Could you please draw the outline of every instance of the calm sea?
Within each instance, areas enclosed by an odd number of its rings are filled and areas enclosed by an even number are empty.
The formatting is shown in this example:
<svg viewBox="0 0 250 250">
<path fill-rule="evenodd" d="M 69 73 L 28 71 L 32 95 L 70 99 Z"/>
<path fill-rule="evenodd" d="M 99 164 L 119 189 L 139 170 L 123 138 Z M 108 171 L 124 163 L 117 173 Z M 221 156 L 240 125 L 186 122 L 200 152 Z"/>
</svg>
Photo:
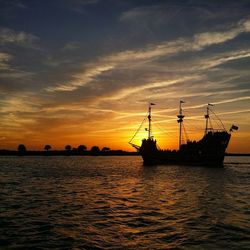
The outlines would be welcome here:
<svg viewBox="0 0 250 250">
<path fill-rule="evenodd" d="M 201 167 L 165 166 L 143 167 L 141 157 L 71 157 L 0 157 L 1 202 L 0 239 L 1 249 L 154 249 L 250 249 L 250 157 L 226 157 L 224 169 L 212 169 Z"/>
</svg>

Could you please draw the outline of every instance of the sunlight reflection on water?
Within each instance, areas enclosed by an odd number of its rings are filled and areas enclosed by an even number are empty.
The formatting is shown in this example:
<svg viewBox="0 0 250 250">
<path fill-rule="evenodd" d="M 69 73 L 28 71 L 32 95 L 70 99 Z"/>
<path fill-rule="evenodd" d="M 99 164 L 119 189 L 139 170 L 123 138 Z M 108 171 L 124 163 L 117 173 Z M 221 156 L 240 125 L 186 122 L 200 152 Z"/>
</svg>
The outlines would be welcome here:
<svg viewBox="0 0 250 250">
<path fill-rule="evenodd" d="M 1 243 L 4 248 L 68 248 L 97 249 L 169 249 L 173 248 L 188 249 L 192 248 L 215 249 L 225 248 L 238 249 L 248 249 L 250 241 L 249 209 L 250 203 L 250 192 L 249 188 L 250 174 L 250 157 L 226 157 L 225 169 L 214 169 L 196 167 L 168 166 L 142 167 L 141 157 L 119 157 L 0 157 L 1 175 Z"/>
</svg>

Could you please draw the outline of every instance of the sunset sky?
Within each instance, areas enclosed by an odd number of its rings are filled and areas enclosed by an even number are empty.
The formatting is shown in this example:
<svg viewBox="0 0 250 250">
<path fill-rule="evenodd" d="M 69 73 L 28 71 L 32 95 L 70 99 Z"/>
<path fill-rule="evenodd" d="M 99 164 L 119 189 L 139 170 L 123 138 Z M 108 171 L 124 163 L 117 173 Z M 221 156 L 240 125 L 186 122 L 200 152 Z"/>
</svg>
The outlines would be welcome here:
<svg viewBox="0 0 250 250">
<path fill-rule="evenodd" d="M 50 144 L 53 149 L 62 149 L 67 143 L 75 147 L 83 143 L 89 148 L 94 145 L 105 146 L 115 149 L 133 150 L 128 142 L 146 115 L 149 102 L 153 102 L 153 132 L 161 148 L 176 148 L 178 144 L 178 126 L 176 118 L 180 98 L 184 101 L 185 126 L 189 139 L 198 139 L 203 135 L 205 123 L 204 116 L 207 102 L 215 105 L 211 108 L 221 119 L 228 130 L 232 124 L 239 126 L 239 130 L 233 133 L 227 152 L 250 152 L 250 1 L 232 0 L 221 1 L 173 0 L 47 0 L 0 0 L 0 148 L 16 149 L 18 144 L 23 143 L 29 149 L 43 149 L 45 144 Z M 219 122 L 215 119 L 211 121 L 216 129 L 220 126 Z M 142 132 L 136 140 L 140 141 L 143 136 Z"/>
</svg>

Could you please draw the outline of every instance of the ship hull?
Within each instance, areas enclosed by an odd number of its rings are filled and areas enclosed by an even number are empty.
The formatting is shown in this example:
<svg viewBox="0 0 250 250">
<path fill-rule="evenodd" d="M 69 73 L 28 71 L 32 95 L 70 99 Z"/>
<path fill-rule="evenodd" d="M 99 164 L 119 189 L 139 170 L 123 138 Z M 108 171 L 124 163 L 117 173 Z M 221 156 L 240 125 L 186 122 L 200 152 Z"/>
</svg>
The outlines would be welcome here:
<svg viewBox="0 0 250 250">
<path fill-rule="evenodd" d="M 177 153 L 177 154 L 173 156 L 169 156 L 169 154 L 165 154 L 164 152 L 160 152 L 154 155 L 142 155 L 143 160 L 143 164 L 148 166 L 155 165 L 175 165 L 196 166 L 217 167 L 223 167 L 224 157 L 224 155 L 220 156 L 211 157 L 211 156 L 207 159 L 202 158 L 204 157 L 196 157 L 192 156 L 192 157 L 183 156 Z"/>
<path fill-rule="evenodd" d="M 218 167 L 223 167 L 224 158 L 226 149 L 230 140 L 231 135 L 224 131 L 223 132 L 209 133 L 205 135 L 200 141 L 196 142 L 189 142 L 186 144 L 182 144 L 180 150 L 176 151 L 164 150 L 160 150 L 157 148 L 156 141 L 151 138 L 143 140 L 139 152 L 142 156 L 144 165 L 177 165 L 195 166 Z"/>
</svg>

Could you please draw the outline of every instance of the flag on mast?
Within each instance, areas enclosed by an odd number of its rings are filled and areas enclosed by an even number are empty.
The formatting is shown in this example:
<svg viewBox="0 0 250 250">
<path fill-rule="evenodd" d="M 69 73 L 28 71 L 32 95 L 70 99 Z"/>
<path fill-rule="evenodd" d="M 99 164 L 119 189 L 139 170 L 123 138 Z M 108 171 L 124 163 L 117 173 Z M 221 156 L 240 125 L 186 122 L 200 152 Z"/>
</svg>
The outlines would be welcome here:
<svg viewBox="0 0 250 250">
<path fill-rule="evenodd" d="M 154 103 L 150 103 L 150 105 L 157 105 Z"/>
<path fill-rule="evenodd" d="M 180 103 L 186 103 L 184 101 L 180 100 Z"/>
<path fill-rule="evenodd" d="M 231 129 L 236 130 L 238 130 L 238 126 L 234 125 L 232 125 Z"/>
</svg>

